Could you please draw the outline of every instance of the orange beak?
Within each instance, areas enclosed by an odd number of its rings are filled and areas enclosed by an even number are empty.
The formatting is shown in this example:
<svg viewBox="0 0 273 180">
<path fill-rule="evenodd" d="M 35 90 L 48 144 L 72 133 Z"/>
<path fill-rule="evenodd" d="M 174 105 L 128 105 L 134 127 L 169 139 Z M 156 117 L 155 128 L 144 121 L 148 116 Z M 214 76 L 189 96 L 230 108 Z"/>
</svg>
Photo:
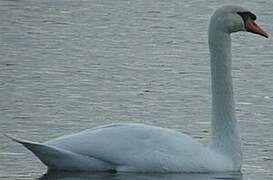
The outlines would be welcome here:
<svg viewBox="0 0 273 180">
<path fill-rule="evenodd" d="M 267 38 L 268 38 L 268 34 L 261 28 L 255 23 L 255 21 L 250 18 L 249 18 L 245 20 L 245 27 L 248 32 L 252 32 L 253 33 L 258 34 Z"/>
</svg>

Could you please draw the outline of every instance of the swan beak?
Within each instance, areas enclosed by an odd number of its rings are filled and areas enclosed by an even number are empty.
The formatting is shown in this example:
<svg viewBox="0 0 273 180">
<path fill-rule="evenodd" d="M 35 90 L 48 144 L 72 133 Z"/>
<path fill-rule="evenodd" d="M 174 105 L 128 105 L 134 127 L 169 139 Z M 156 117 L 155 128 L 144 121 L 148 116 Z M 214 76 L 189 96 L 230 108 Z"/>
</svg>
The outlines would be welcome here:
<svg viewBox="0 0 273 180">
<path fill-rule="evenodd" d="M 246 31 L 251 32 L 257 34 L 258 34 L 267 38 L 268 38 L 268 34 L 260 27 L 255 23 L 255 21 L 250 18 L 249 18 L 245 20 L 245 25 Z"/>
</svg>

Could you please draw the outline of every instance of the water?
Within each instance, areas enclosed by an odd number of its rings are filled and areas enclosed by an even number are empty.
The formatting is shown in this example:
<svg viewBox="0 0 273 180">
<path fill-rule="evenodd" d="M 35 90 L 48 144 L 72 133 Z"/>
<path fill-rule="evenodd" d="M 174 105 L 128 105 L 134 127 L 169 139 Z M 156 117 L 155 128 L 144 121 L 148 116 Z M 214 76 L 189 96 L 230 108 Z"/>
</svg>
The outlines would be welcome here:
<svg viewBox="0 0 273 180">
<path fill-rule="evenodd" d="M 270 179 L 273 174 L 273 136 L 272 129 L 273 95 L 272 74 L 273 64 L 272 41 L 247 33 L 238 33 L 233 35 L 233 72 L 236 103 L 242 138 L 244 159 L 242 171 L 243 175 L 225 174 L 216 175 L 208 174 L 190 175 L 100 174 L 69 174 L 51 173 L 44 176 L 46 169 L 29 151 L 3 136 L 4 133 L 40 142 L 59 136 L 76 132 L 102 124 L 118 122 L 137 122 L 171 128 L 189 134 L 205 143 L 209 135 L 210 101 L 207 32 L 208 20 L 213 11 L 223 4 L 238 4 L 238 1 L 210 1 L 170 0 L 148 1 L 144 0 L 132 1 L 121 0 L 111 1 L 81 1 L 69 0 L 65 1 L 4 0 L 0 2 L 0 92 L 0 137 L 0 179 L 63 179 L 209 179 Z M 251 9 L 258 15 L 258 23 L 269 32 L 273 32 L 272 17 L 273 1 L 249 0 L 240 4 Z"/>
</svg>

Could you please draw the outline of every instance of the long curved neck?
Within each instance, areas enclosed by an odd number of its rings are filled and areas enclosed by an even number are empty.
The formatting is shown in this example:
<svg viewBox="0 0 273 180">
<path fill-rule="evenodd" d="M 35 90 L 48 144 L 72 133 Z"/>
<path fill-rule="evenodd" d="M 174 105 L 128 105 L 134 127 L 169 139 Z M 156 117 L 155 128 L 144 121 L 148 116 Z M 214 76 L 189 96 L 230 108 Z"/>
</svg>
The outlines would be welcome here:
<svg viewBox="0 0 273 180">
<path fill-rule="evenodd" d="M 217 27 L 211 24 L 209 30 L 209 46 L 210 52 L 211 74 L 212 101 L 212 113 L 211 146 L 214 149 L 223 153 L 230 158 L 239 169 L 241 165 L 241 156 L 240 137 L 237 125 L 237 121 L 235 115 L 235 108 L 233 94 L 233 90 L 231 70 L 231 41 L 230 34 L 219 30 Z"/>
</svg>

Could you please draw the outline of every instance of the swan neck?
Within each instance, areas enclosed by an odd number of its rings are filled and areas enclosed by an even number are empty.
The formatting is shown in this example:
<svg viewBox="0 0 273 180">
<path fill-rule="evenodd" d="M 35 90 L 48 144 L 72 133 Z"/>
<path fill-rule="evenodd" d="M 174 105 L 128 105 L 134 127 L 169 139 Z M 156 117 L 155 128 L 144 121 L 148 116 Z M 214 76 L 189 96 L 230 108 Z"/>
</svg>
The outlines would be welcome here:
<svg viewBox="0 0 273 180">
<path fill-rule="evenodd" d="M 234 102 L 233 91 L 233 87 L 231 69 L 231 45 L 230 34 L 221 32 L 217 32 L 216 34 L 214 33 L 212 37 L 210 36 L 209 44 L 210 50 L 211 62 L 210 60 L 211 70 L 211 77 L 212 99 L 212 105 L 213 119 L 217 120 L 217 122 L 223 123 L 223 121 L 236 121 L 235 114 Z"/>
<path fill-rule="evenodd" d="M 240 168 L 241 156 L 240 138 L 235 115 L 235 108 L 233 94 L 233 87 L 231 69 L 232 64 L 231 59 L 231 38 L 229 33 L 218 30 L 221 29 L 214 26 L 210 26 L 209 33 L 210 62 L 211 66 L 211 79 L 212 101 L 212 119 L 211 140 L 211 144 L 212 148 L 223 153 L 233 160 L 234 164 Z"/>
</svg>

